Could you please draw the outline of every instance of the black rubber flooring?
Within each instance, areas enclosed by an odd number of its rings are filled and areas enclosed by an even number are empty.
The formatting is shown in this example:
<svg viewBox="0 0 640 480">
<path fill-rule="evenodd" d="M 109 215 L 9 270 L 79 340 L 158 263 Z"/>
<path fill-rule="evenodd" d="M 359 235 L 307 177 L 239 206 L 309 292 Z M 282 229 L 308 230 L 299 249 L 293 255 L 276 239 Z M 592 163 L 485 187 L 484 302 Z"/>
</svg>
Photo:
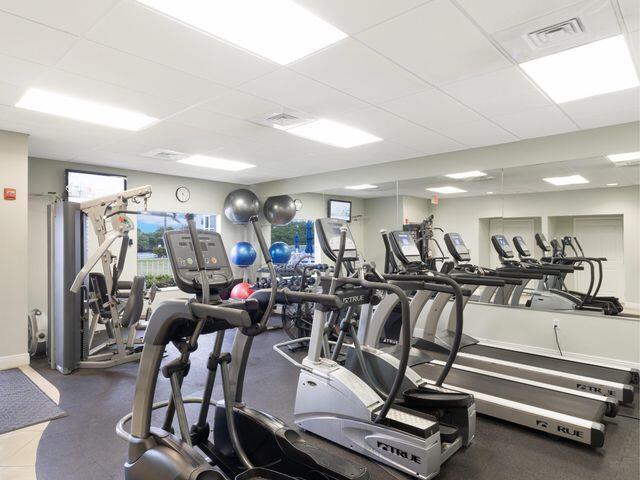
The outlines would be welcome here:
<svg viewBox="0 0 640 480">
<path fill-rule="evenodd" d="M 607 422 L 607 436 L 604 448 L 597 450 L 485 417 L 479 417 L 474 444 L 468 449 L 457 454 L 443 466 L 439 478 L 444 480 L 455 479 L 524 479 L 635 480 L 639 478 L 640 425 L 637 405 L 621 408 L 621 415 Z M 115 435 L 114 427 L 118 419 L 131 409 L 138 363 L 124 365 L 106 370 L 79 370 L 67 377 L 48 369 L 45 361 L 36 361 L 34 367 L 60 390 L 61 397 L 60 406 L 69 416 L 51 422 L 44 433 L 38 449 L 37 472 L 39 480 L 119 480 L 123 478 L 122 467 L 126 452 L 126 443 Z M 291 424 L 297 377 L 297 370 L 273 351 L 271 346 L 285 336 L 278 330 L 268 332 L 255 339 L 245 386 L 245 400 L 249 406 L 267 411 Z M 212 338 L 202 338 L 199 351 L 192 357 L 193 367 L 184 389 L 185 395 L 199 394 L 205 379 L 204 363 L 212 344 Z M 365 464 L 370 469 L 372 480 L 409 478 L 394 471 L 385 469 L 365 459 L 310 435 L 306 435 L 307 440 L 323 448 Z M 157 399 L 168 397 L 169 385 L 164 379 L 159 383 Z M 218 387 L 214 394 L 220 399 L 221 393 Z M 229 349 L 232 337 L 229 333 L 227 343 Z"/>
</svg>

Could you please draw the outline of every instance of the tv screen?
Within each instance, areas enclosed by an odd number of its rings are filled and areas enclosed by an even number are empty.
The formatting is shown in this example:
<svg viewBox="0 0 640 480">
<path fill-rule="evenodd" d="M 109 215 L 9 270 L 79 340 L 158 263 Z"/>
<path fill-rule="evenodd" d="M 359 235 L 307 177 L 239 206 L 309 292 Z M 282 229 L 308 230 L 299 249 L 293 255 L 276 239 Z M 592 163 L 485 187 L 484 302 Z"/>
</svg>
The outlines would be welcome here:
<svg viewBox="0 0 640 480">
<path fill-rule="evenodd" d="M 351 201 L 348 201 L 331 199 L 328 203 L 328 217 L 330 218 L 343 220 L 349 222 L 351 221 Z"/>
<path fill-rule="evenodd" d="M 74 202 L 80 202 L 103 196 L 112 194 L 126 190 L 127 183 L 126 176 L 111 174 L 104 174 L 71 170 L 66 170 L 66 189 L 68 196 L 68 200 Z"/>
</svg>

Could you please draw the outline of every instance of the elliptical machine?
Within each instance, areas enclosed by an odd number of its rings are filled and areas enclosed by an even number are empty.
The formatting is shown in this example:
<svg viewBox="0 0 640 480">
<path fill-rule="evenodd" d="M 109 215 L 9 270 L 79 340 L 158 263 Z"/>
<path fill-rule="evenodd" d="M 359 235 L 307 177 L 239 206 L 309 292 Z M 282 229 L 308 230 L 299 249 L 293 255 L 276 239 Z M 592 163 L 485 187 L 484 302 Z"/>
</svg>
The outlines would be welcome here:
<svg viewBox="0 0 640 480">
<path fill-rule="evenodd" d="M 176 282 L 181 291 L 195 294 L 197 299 L 179 299 L 163 301 L 154 311 L 149 322 L 137 380 L 133 411 L 118 422 L 116 432 L 130 443 L 125 468 L 125 480 L 239 480 L 262 479 L 287 480 L 368 480 L 369 474 L 365 468 L 329 454 L 306 443 L 297 432 L 287 427 L 282 421 L 265 413 L 246 407 L 242 401 L 244 376 L 253 338 L 265 330 L 277 294 L 290 296 L 292 301 L 324 302 L 334 306 L 335 300 L 326 296 L 294 292 L 278 293 L 271 258 L 255 216 L 250 219 L 272 278 L 271 290 L 258 292 L 244 301 L 222 301 L 219 294 L 232 284 L 233 276 L 221 236 L 214 232 L 197 230 L 192 216 L 188 216 L 189 231 L 167 231 L 164 238 Z M 213 349 L 207 363 L 208 373 L 202 398 L 183 398 L 180 387 L 190 368 L 190 354 L 197 349 L 199 336 L 216 332 Z M 172 395 L 168 401 L 153 404 L 159 372 L 170 380 Z M 201 404 L 197 421 L 190 429 L 185 409 L 185 403 Z M 212 403 L 212 393 L 218 368 L 222 377 L 223 400 Z M 165 420 L 161 428 L 151 428 L 152 411 L 166 406 Z M 173 343 L 181 354 L 161 367 L 163 353 L 168 343 Z M 225 331 L 237 328 L 231 353 L 222 352 Z M 207 420 L 210 405 L 215 405 L 215 421 L 212 432 Z M 180 435 L 175 435 L 172 428 L 176 416 Z M 131 421 L 131 434 L 124 431 L 124 424 Z M 213 442 L 208 439 L 213 433 Z"/>
</svg>

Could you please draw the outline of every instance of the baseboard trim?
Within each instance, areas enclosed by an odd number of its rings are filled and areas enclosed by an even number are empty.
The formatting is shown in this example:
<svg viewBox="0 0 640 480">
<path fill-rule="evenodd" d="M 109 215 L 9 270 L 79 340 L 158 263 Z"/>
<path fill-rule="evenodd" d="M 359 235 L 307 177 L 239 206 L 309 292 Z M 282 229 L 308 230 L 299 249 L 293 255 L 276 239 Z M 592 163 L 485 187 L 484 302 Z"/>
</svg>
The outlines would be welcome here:
<svg viewBox="0 0 640 480">
<path fill-rule="evenodd" d="M 24 353 L 22 354 L 12 355 L 0 357 L 0 370 L 5 370 L 24 366 L 29 365 L 30 361 L 30 357 L 28 353 Z"/>
</svg>

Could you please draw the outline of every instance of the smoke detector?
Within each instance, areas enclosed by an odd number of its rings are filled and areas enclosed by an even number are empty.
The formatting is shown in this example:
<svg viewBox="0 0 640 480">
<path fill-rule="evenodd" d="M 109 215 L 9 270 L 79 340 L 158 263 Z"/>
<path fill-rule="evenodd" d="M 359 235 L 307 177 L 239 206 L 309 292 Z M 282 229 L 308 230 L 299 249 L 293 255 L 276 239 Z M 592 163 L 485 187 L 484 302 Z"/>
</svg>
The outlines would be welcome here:
<svg viewBox="0 0 640 480">
<path fill-rule="evenodd" d="M 176 161 L 181 160 L 190 156 L 190 154 L 164 149 L 158 148 L 145 153 L 140 154 L 141 156 L 158 160 L 169 161 Z"/>
</svg>

